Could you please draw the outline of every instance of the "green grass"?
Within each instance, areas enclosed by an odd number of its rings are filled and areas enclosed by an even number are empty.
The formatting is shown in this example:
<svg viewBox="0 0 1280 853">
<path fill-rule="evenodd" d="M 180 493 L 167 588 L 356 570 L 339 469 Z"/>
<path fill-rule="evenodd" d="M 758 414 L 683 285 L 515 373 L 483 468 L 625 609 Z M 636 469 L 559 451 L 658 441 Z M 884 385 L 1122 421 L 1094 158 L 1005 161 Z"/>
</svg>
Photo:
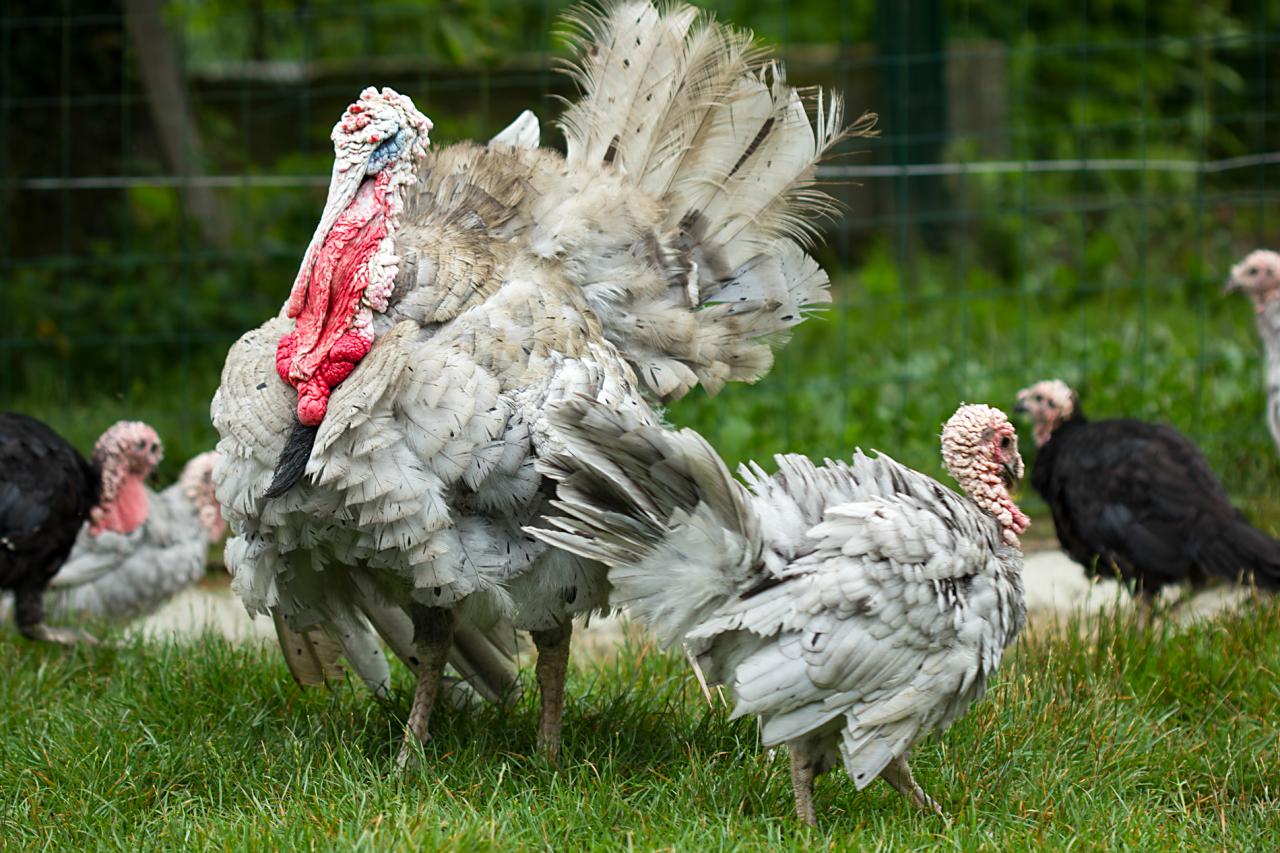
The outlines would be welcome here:
<svg viewBox="0 0 1280 853">
<path fill-rule="evenodd" d="M 390 771 L 409 694 L 403 670 L 391 710 L 373 703 L 360 688 L 300 692 L 275 652 L 209 640 L 199 647 L 143 646 L 64 652 L 0 638 L 7 673 L 0 681 L 0 836 L 5 847 L 351 847 L 666 847 L 684 850 L 812 845 L 888 848 L 1280 849 L 1280 759 L 1275 721 L 1280 701 L 1280 605 L 1273 601 L 1171 637 L 1100 622 L 1092 640 L 1040 637 L 1018 645 L 985 702 L 941 740 L 924 744 L 914 762 L 921 780 L 956 818 L 949 828 L 913 811 L 882 783 L 858 794 L 840 772 L 819 782 L 820 831 L 794 824 L 785 760 L 765 761 L 750 721 L 726 722 L 724 710 L 706 708 L 681 661 L 644 648 L 629 649 L 616 667 L 580 670 L 573 676 L 564 762 L 552 769 L 533 751 L 535 704 L 439 715 L 424 767 L 404 779 Z M 1277 457 L 1263 422 L 1263 385 L 1249 307 L 1201 288 L 1103 289 L 1078 299 L 1010 289 L 975 275 L 908 294 L 870 265 L 840 289 L 840 307 L 802 326 L 771 374 L 756 387 L 731 386 L 714 400 L 697 391 L 668 412 L 673 421 L 701 429 L 731 463 L 786 451 L 846 457 L 854 446 L 881 448 L 913 467 L 938 474 L 938 427 L 962 399 L 1010 406 L 1018 387 L 1056 375 L 1078 386 L 1093 417 L 1134 416 L 1170 422 L 1196 439 L 1243 509 L 1269 531 L 1280 527 Z M 0 403 L 50 420 L 87 451 L 101 428 L 120 416 L 153 421 L 168 444 L 167 480 L 186 457 L 214 443 L 206 406 L 216 384 L 222 352 L 210 347 L 175 367 L 139 357 L 137 375 L 107 378 L 92 394 L 56 370 Z M 1027 493 L 1024 505 L 1039 517 L 1043 506 Z M 1051 525 L 1038 519 L 1033 536 L 1051 535 Z"/>
<path fill-rule="evenodd" d="M 0 687 L 0 831 L 6 848 L 358 847 L 736 849 L 809 846 L 878 849 L 1276 849 L 1280 844 L 1277 708 L 1280 702 L 1280 601 L 1269 600 L 1174 635 L 1103 621 L 1091 626 L 1092 641 L 1076 633 L 1032 638 L 1017 645 L 985 700 L 943 737 L 922 744 L 913 762 L 918 777 L 955 819 L 951 826 L 916 811 L 881 782 L 859 794 L 839 770 L 819 782 L 820 830 L 809 830 L 793 821 L 786 758 L 766 759 L 749 721 L 728 722 L 724 709 L 707 707 L 681 659 L 633 644 L 614 666 L 577 669 L 571 678 L 564 757 L 558 770 L 533 749 L 536 706 L 528 695 L 514 708 L 439 712 L 423 766 L 401 777 L 391 766 L 408 701 L 408 677 L 398 670 L 396 698 L 387 709 L 353 686 L 303 692 L 292 683 L 276 651 L 209 640 L 193 646 L 159 645 L 62 651 L 0 637 L 0 653 L 9 665 Z"/>
</svg>

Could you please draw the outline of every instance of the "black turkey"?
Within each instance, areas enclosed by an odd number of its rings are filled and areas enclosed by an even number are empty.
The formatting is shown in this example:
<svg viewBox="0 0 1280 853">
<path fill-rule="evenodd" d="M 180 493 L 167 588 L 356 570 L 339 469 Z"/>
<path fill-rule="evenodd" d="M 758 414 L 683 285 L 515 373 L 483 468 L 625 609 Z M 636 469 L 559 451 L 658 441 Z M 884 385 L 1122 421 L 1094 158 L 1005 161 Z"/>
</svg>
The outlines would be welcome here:
<svg viewBox="0 0 1280 853">
<path fill-rule="evenodd" d="M 45 423 L 21 414 L 0 412 L 0 588 L 14 593 L 14 616 L 19 632 L 30 639 L 67 644 L 79 641 L 96 642 L 89 634 L 76 630 L 44 626 L 44 591 L 67 558 L 85 521 L 92 531 L 130 532 L 145 520 L 147 505 L 143 482 L 161 456 L 161 446 L 155 431 L 142 423 L 120 421 L 98 438 L 91 463 Z"/>
<path fill-rule="evenodd" d="M 1171 427 L 1130 419 L 1090 422 L 1083 413 L 1078 396 L 1061 380 L 1048 380 L 1032 385 L 1018 393 L 1017 409 L 1030 417 L 1038 450 L 1030 482 L 1049 505 L 1060 543 L 1072 558 L 1084 566 L 1087 575 L 1115 574 L 1132 587 L 1147 614 L 1162 587 L 1187 582 L 1198 587 L 1214 576 L 1234 582 L 1253 582 L 1265 589 L 1280 589 L 1280 542 L 1254 528 L 1231 503 L 1226 492 L 1196 445 Z"/>
</svg>

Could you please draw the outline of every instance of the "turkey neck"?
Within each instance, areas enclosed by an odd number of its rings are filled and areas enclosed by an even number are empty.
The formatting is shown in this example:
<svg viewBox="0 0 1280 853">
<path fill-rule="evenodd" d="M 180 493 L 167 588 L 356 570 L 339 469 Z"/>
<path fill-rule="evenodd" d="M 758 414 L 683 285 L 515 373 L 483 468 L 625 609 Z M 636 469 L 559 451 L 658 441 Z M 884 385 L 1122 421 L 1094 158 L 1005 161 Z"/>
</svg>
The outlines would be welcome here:
<svg viewBox="0 0 1280 853">
<path fill-rule="evenodd" d="M 1047 502 L 1052 503 L 1047 492 L 1050 486 L 1057 454 L 1071 433 L 1087 425 L 1088 421 L 1077 403 L 1071 417 L 1054 429 L 1042 443 L 1039 439 L 1040 424 L 1036 423 L 1037 452 L 1031 471 L 1031 485 Z"/>
<path fill-rule="evenodd" d="M 140 526 L 146 520 L 148 512 L 148 499 L 142 477 L 134 474 L 128 474 L 119 486 L 115 498 L 111 502 L 99 504 L 102 512 L 97 525 L 100 530 L 109 530 L 120 533 L 128 533 Z"/>
<path fill-rule="evenodd" d="M 1053 439 L 1068 430 L 1089 423 L 1077 400 L 1071 414 L 1068 418 L 1056 426 L 1052 426 L 1042 422 L 1036 422 L 1033 426 L 1033 432 L 1037 447 L 1043 450 Z"/>
<path fill-rule="evenodd" d="M 313 375 L 330 349 L 355 323 L 362 298 L 371 278 L 370 263 L 380 242 L 387 234 L 387 189 L 390 173 L 385 171 L 374 178 L 363 181 L 355 197 L 342 212 L 322 243 L 308 281 L 305 301 L 296 321 L 296 347 L 290 367 L 290 378 L 306 379 Z"/>
<path fill-rule="evenodd" d="M 1280 396 L 1280 298 L 1272 298 L 1256 316 L 1256 325 L 1265 350 L 1266 360 L 1266 374 L 1268 397 L 1273 401 Z"/>
</svg>

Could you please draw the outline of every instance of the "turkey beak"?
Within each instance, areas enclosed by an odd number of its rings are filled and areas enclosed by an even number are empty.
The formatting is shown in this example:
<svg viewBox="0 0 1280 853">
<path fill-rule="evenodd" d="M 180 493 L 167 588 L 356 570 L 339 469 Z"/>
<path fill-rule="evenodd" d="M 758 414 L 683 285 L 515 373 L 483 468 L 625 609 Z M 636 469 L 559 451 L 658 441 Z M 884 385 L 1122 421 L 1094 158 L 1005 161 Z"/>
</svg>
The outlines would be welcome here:
<svg viewBox="0 0 1280 853">
<path fill-rule="evenodd" d="M 1013 408 L 1013 412 L 1019 414 L 1029 414 L 1029 408 L 1023 398 L 1019 398 Z"/>
<path fill-rule="evenodd" d="M 1225 283 L 1221 291 L 1224 295 L 1238 292 L 1242 290 L 1242 286 L 1232 277 L 1229 277 Z"/>
<path fill-rule="evenodd" d="M 1002 462 L 1001 469 L 1001 477 L 1006 489 L 1011 492 L 1016 489 L 1021 475 L 1019 462 L 1016 458 Z"/>
</svg>

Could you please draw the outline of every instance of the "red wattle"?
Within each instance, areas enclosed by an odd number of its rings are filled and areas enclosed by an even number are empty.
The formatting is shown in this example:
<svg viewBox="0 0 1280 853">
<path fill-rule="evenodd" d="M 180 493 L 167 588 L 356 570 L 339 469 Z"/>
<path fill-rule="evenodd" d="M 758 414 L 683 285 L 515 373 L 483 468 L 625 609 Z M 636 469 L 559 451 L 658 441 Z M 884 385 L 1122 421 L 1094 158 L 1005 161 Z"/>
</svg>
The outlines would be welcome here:
<svg viewBox="0 0 1280 853">
<path fill-rule="evenodd" d="M 371 341 L 353 332 L 349 332 L 340 339 L 323 359 L 315 374 L 309 379 L 299 384 L 298 419 L 304 425 L 318 425 L 324 417 L 332 389 L 347 378 L 371 347 Z M 284 344 L 283 338 L 278 353 L 278 368 L 280 351 Z"/>
<path fill-rule="evenodd" d="M 299 397 L 297 407 L 297 416 L 300 423 L 307 426 L 316 426 L 321 422 L 327 410 L 327 405 L 330 393 L 330 389 L 318 375 L 298 387 Z"/>
<path fill-rule="evenodd" d="M 103 511 L 91 527 L 91 531 L 95 536 L 105 530 L 124 534 L 131 532 L 146 520 L 149 508 L 146 491 L 141 478 L 130 475 L 121 485 L 114 501 L 102 507 Z"/>
<path fill-rule="evenodd" d="M 298 419 L 305 425 L 316 425 L 324 418 L 331 390 L 347 378 L 371 347 L 371 340 L 350 330 L 370 279 L 369 263 L 388 230 L 386 219 L 390 169 L 385 169 L 372 181 L 366 181 L 347 208 L 340 214 L 324 240 L 313 264 L 304 303 L 296 316 L 294 329 L 279 340 L 276 355 L 277 374 L 298 389 Z"/>
<path fill-rule="evenodd" d="M 278 343 L 276 357 L 276 369 L 280 378 L 286 382 L 290 382 L 289 370 L 296 348 L 296 339 L 292 331 L 283 336 Z"/>
</svg>

